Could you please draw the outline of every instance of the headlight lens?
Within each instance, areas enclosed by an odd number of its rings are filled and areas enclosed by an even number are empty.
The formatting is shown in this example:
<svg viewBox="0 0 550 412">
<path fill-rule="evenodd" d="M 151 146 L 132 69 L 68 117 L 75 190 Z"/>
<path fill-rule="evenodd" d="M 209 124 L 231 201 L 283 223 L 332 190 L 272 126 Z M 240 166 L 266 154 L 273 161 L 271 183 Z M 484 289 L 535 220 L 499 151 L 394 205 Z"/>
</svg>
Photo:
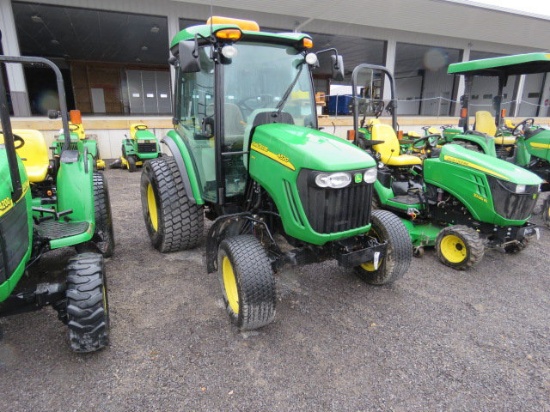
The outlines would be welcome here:
<svg viewBox="0 0 550 412">
<path fill-rule="evenodd" d="M 522 194 L 520 193 L 525 193 L 526 189 L 526 185 L 521 184 L 517 184 L 515 189 L 515 193 Z"/>
<path fill-rule="evenodd" d="M 537 191 L 537 187 L 533 185 L 519 184 L 514 183 L 512 182 L 504 181 L 500 180 L 502 186 L 503 186 L 509 191 L 516 194 L 527 194 L 536 193 L 540 191 L 539 187 Z"/>
<path fill-rule="evenodd" d="M 322 188 L 332 188 L 336 189 L 346 187 L 351 183 L 352 179 L 351 175 L 349 173 L 341 172 L 334 173 L 320 173 L 315 177 L 315 181 L 316 185 Z"/>
<path fill-rule="evenodd" d="M 363 179 L 365 183 L 371 184 L 375 182 L 377 178 L 377 169 L 375 168 L 372 168 L 368 169 L 364 172 Z"/>
</svg>

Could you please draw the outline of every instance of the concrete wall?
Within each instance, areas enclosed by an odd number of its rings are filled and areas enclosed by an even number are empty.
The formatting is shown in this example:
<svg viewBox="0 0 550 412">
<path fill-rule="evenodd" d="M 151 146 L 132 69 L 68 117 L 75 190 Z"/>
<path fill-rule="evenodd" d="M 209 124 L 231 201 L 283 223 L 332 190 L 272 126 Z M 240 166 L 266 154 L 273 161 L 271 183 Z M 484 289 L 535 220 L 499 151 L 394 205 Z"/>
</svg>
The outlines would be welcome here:
<svg viewBox="0 0 550 412">
<path fill-rule="evenodd" d="M 100 154 L 103 159 L 115 159 L 121 155 L 121 141 L 128 136 L 131 124 L 141 122 L 147 124 L 149 128 L 159 139 L 163 138 L 168 131 L 172 129 L 171 117 L 143 117 L 139 118 L 131 117 L 83 117 L 83 123 L 86 134 L 97 140 L 99 146 Z M 32 117 L 34 118 L 12 118 L 12 129 L 34 129 L 39 130 L 44 134 L 47 144 L 50 145 L 56 135 L 60 133 L 61 121 L 44 118 Z M 414 131 L 422 134 L 422 126 L 457 125 L 457 117 L 399 117 L 400 129 L 406 132 Z M 337 117 L 321 117 L 318 124 L 326 132 L 345 139 L 347 135 L 347 131 L 353 129 L 353 119 L 349 116 L 341 116 Z M 535 120 L 537 124 L 546 127 L 550 127 L 550 117 L 540 117 Z M 383 117 L 380 121 L 390 124 L 390 117 Z M 162 151 L 167 152 L 166 146 L 161 145 Z M 515 118 L 516 123 L 524 118 Z"/>
</svg>

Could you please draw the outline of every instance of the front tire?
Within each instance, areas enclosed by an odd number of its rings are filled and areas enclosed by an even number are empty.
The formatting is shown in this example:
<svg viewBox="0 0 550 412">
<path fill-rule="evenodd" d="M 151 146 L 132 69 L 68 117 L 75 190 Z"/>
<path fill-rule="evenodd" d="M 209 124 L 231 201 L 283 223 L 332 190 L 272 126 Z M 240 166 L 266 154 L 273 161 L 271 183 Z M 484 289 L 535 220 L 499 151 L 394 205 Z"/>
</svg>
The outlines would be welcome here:
<svg viewBox="0 0 550 412">
<path fill-rule="evenodd" d="M 83 253 L 71 258 L 68 265 L 67 288 L 66 296 L 67 302 L 67 316 L 71 349 L 76 352 L 92 352 L 103 348 L 109 344 L 109 315 L 104 263 L 103 257 L 99 254 L 93 253 Z"/>
<path fill-rule="evenodd" d="M 153 247 L 163 253 L 185 250 L 196 247 L 202 239 L 204 228 L 204 220 L 202 207 L 191 202 L 185 190 L 179 170 L 173 157 L 165 156 L 145 162 L 141 177 L 141 193 L 142 209 L 146 227 Z"/>
<path fill-rule="evenodd" d="M 375 262 L 366 262 L 354 269 L 359 278 L 369 284 L 376 285 L 382 285 L 394 282 L 403 276 L 408 269 L 411 263 L 413 254 L 413 249 L 409 233 L 400 219 L 394 214 L 388 211 L 376 209 L 372 211 L 372 224 L 371 231 L 367 234 L 381 243 L 387 241 L 387 247 L 385 257 L 378 263 L 378 267 L 375 266 Z"/>
<path fill-rule="evenodd" d="M 253 330 L 264 326 L 272 322 L 275 316 L 276 296 L 275 281 L 270 261 L 265 250 L 257 239 L 251 235 L 241 235 L 226 239 L 221 242 L 218 251 L 218 272 L 223 294 L 224 305 L 232 323 L 242 330 Z"/>
<path fill-rule="evenodd" d="M 128 169 L 130 173 L 132 173 L 136 171 L 136 158 L 133 156 L 129 156 L 127 159 L 128 165 Z"/>
<path fill-rule="evenodd" d="M 477 264 L 483 258 L 484 252 L 484 244 L 477 231 L 471 228 L 461 225 L 455 225 L 446 227 L 440 231 L 436 239 L 435 247 L 438 257 L 443 264 L 458 270 L 465 270 L 470 268 Z"/>
</svg>

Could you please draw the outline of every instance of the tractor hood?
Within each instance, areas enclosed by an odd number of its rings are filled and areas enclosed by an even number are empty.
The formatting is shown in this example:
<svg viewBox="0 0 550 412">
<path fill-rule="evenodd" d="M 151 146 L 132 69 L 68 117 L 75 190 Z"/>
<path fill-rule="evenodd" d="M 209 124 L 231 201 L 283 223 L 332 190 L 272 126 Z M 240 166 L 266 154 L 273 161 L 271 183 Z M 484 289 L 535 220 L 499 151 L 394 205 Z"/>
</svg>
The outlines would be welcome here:
<svg viewBox="0 0 550 412">
<path fill-rule="evenodd" d="M 499 179 L 522 185 L 535 185 L 542 184 L 543 180 L 533 173 L 523 168 L 506 161 L 481 153 L 470 150 L 455 144 L 446 144 L 441 150 L 439 159 L 443 162 L 457 164 L 474 169 L 495 177 Z"/>
<path fill-rule="evenodd" d="M 299 170 L 303 168 L 322 171 L 338 171 L 368 168 L 376 165 L 374 159 L 364 151 L 347 141 L 335 136 L 313 129 L 287 124 L 274 123 L 257 126 L 253 132 L 250 152 L 251 158 L 259 153 L 292 170 Z"/>
</svg>

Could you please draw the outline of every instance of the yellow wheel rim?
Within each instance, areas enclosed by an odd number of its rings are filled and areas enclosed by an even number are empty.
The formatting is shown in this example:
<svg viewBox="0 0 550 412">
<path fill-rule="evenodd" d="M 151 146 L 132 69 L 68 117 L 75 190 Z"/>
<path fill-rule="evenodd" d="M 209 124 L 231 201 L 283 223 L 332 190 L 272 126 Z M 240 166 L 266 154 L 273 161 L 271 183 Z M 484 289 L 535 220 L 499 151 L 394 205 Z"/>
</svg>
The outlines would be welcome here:
<svg viewBox="0 0 550 412">
<path fill-rule="evenodd" d="M 147 202 L 149 214 L 151 225 L 155 231 L 158 231 L 158 212 L 156 200 L 152 185 L 150 183 L 147 188 Z"/>
<path fill-rule="evenodd" d="M 222 262 L 222 275 L 224 288 L 228 303 L 231 309 L 235 314 L 239 314 L 239 306 L 238 291 L 236 279 L 231 262 L 227 256 L 224 256 Z"/>
<path fill-rule="evenodd" d="M 361 268 L 366 271 L 371 272 L 375 271 L 374 263 L 372 262 L 368 262 L 361 264 Z"/>
<path fill-rule="evenodd" d="M 466 245 L 461 238 L 455 235 L 447 235 L 441 240 L 440 245 L 440 250 L 442 255 L 445 259 L 451 263 L 459 263 L 464 261 L 467 257 L 467 249 Z"/>
</svg>

